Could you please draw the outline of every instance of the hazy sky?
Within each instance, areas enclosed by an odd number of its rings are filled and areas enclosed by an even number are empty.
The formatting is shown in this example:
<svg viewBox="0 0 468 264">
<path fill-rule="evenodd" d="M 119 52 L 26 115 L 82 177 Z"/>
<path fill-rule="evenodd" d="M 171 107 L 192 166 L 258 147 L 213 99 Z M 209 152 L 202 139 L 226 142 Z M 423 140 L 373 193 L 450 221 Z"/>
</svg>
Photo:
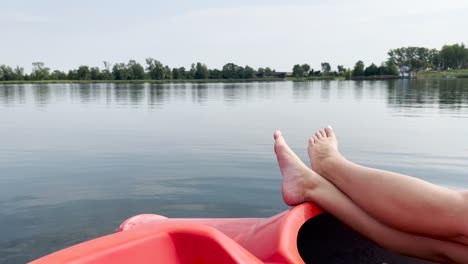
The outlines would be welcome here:
<svg viewBox="0 0 468 264">
<path fill-rule="evenodd" d="M 56 0 L 28 1 L 20 0 L 10 1 L 2 0 L 0 12 L 0 64 L 19 65 L 30 71 L 32 61 L 43 61 L 49 68 L 67 70 L 81 65 L 102 66 L 102 61 L 123 62 L 134 59 L 144 64 L 145 57 L 153 57 L 172 67 L 188 66 L 193 62 L 204 62 L 211 68 L 220 68 L 228 62 L 256 67 L 269 66 L 280 71 L 291 71 L 293 64 L 308 63 L 317 70 L 324 61 L 330 62 L 334 69 L 338 63 L 351 68 L 359 58 L 368 65 L 372 62 L 379 64 L 386 59 L 388 49 L 412 45 L 439 49 L 443 45 L 463 42 L 468 44 L 468 0 L 389 0 L 385 1 L 369 0 L 333 0 L 329 1 L 303 0 L 239 0 L 233 1 L 211 0 L 138 0 L 128 1 L 106 0 L 88 0 L 74 1 Z"/>
</svg>

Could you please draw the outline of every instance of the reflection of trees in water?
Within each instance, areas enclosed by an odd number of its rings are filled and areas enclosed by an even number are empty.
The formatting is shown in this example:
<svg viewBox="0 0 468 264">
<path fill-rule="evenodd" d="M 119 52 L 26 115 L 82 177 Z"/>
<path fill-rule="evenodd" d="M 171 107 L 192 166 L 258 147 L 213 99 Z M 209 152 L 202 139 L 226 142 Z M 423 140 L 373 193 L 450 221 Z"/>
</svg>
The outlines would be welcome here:
<svg viewBox="0 0 468 264">
<path fill-rule="evenodd" d="M 362 99 L 363 95 L 363 93 L 365 82 L 364 80 L 358 80 L 354 81 L 354 91 L 355 99 L 358 101 Z"/>
<path fill-rule="evenodd" d="M 313 81 L 297 82 L 293 82 L 293 98 L 296 100 L 301 100 L 310 98 L 313 94 L 315 89 L 320 89 L 320 96 L 321 100 L 326 101 L 328 101 L 330 97 L 331 85 L 331 81 L 327 80 L 323 80 L 321 81 Z M 336 81 L 332 81 L 335 82 L 336 84 Z"/>
<path fill-rule="evenodd" d="M 272 82 L 260 82 L 256 84 L 256 85 L 258 92 L 259 97 L 262 98 L 267 99 L 271 99 L 272 95 L 272 91 L 273 91 L 276 85 L 276 83 Z"/>
<path fill-rule="evenodd" d="M 0 103 L 4 105 L 11 105 L 21 103 L 25 103 L 26 99 L 25 90 L 24 85 L 1 85 L 0 88 Z"/>
<path fill-rule="evenodd" d="M 344 95 L 345 89 L 349 88 L 351 82 L 342 80 L 337 82 L 337 97 L 341 99 Z"/>
<path fill-rule="evenodd" d="M 187 90 L 187 84 L 183 83 L 176 83 L 172 85 L 172 87 L 174 92 L 173 93 L 175 100 L 185 100 L 186 98 Z"/>
<path fill-rule="evenodd" d="M 106 83 L 102 85 L 102 89 L 105 91 L 106 99 L 106 104 L 112 104 L 112 97 L 114 86 L 114 84 L 110 83 Z"/>
<path fill-rule="evenodd" d="M 202 83 L 194 83 L 191 88 L 192 90 L 192 100 L 193 102 L 202 103 L 206 101 L 208 97 L 208 84 Z"/>
<path fill-rule="evenodd" d="M 135 106 L 140 105 L 142 101 L 145 94 L 145 88 L 144 84 L 132 84 L 126 83 L 128 84 L 118 84 L 114 86 L 114 95 L 115 101 L 116 101 L 121 104 L 129 104 Z"/>
<path fill-rule="evenodd" d="M 463 107 L 467 108 L 468 100 L 468 80 L 463 82 L 459 80 L 445 80 L 444 85 L 444 89 L 440 89 L 439 96 L 439 106 L 442 108 L 459 109 Z"/>
<path fill-rule="evenodd" d="M 223 93 L 224 101 L 228 103 L 233 103 L 247 98 L 251 95 L 252 89 L 252 83 L 248 83 L 251 85 L 249 85 L 246 83 L 221 83 L 223 84 L 219 84 L 223 87 Z"/>
<path fill-rule="evenodd" d="M 50 102 L 51 94 L 50 86 L 47 84 L 37 84 L 32 87 L 33 91 L 34 100 L 38 106 L 43 107 L 47 106 Z"/>
<path fill-rule="evenodd" d="M 60 89 L 56 89 L 56 91 L 69 89 L 71 98 L 73 100 L 77 99 L 84 103 L 95 102 L 100 101 L 105 94 L 107 102 L 109 104 L 112 97 L 110 90 L 110 84 L 100 84 L 84 83 L 82 84 L 69 84 L 61 85 Z"/>
<path fill-rule="evenodd" d="M 329 80 L 325 80 L 321 82 L 321 100 L 328 101 L 330 97 L 330 82 Z"/>
<path fill-rule="evenodd" d="M 468 100 L 468 81 L 466 80 L 413 80 L 405 80 L 394 80 L 388 82 L 388 94 L 387 101 L 390 106 L 401 108 L 412 108 L 437 107 L 447 109 L 455 109 L 467 108 Z"/>
<path fill-rule="evenodd" d="M 149 86 L 149 97 L 148 99 L 150 108 L 151 107 L 159 106 L 161 105 L 168 101 L 170 97 L 170 91 L 171 87 L 168 85 L 151 83 Z"/>
<path fill-rule="evenodd" d="M 313 89 L 314 83 L 313 81 L 300 82 L 296 82 L 296 81 L 292 83 L 293 85 L 293 98 L 296 100 L 302 100 L 307 99 L 311 97 L 313 93 Z"/>
<path fill-rule="evenodd" d="M 136 106 L 141 104 L 144 96 L 145 96 L 145 86 L 146 85 L 138 83 L 140 84 L 127 84 L 127 89 L 129 89 L 129 97 L 131 105 Z"/>
</svg>

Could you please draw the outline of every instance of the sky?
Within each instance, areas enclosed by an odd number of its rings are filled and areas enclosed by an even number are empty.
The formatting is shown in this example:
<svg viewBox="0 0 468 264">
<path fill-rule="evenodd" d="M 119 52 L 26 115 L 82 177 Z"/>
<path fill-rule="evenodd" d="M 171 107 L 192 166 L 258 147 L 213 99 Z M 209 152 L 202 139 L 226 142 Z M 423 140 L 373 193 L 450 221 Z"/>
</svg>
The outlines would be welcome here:
<svg viewBox="0 0 468 264">
<path fill-rule="evenodd" d="M 329 62 L 335 70 L 338 64 L 352 69 L 356 61 L 363 60 L 367 66 L 371 63 L 379 64 L 386 60 L 389 49 L 410 46 L 421 46 L 440 49 L 444 44 L 468 43 L 468 0 L 389 0 L 385 1 L 369 0 L 330 0 L 326 1 L 308 0 L 240 0 L 234 1 L 212 0 L 136 0 L 130 1 L 108 0 L 83 0 L 79 1 L 59 0 L 18 0 L 12 1 L 0 0 L 0 64 L 24 67 L 29 73 L 32 62 L 42 61 L 51 69 L 67 70 L 83 65 L 103 67 L 102 61 L 118 63 L 134 59 L 143 64 L 146 57 L 152 57 L 171 67 L 189 67 L 192 62 L 203 62 L 210 68 L 221 68 L 225 64 L 231 62 L 256 68 L 268 66 L 279 71 L 291 71 L 294 64 L 308 63 L 315 69 L 320 69 L 320 62 Z"/>
</svg>

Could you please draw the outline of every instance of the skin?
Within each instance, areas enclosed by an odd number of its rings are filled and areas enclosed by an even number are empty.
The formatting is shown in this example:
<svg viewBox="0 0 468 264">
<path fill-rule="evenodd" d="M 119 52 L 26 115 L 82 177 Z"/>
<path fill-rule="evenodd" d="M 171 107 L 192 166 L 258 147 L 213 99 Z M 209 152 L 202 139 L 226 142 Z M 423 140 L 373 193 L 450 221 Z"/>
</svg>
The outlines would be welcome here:
<svg viewBox="0 0 468 264">
<path fill-rule="evenodd" d="M 332 169 L 338 162 L 349 163 L 344 158 L 335 156 L 338 152 L 336 137 L 328 131 L 329 135 L 323 129 L 324 135 L 319 131 L 321 137 L 315 135 L 309 142 L 309 154 L 312 158 L 313 169 L 329 175 L 335 175 L 326 177 L 308 168 L 292 151 L 279 131 L 275 132 L 275 151 L 283 178 L 282 192 L 285 203 L 292 206 L 305 202 L 313 202 L 320 206 L 357 232 L 383 247 L 400 254 L 442 263 L 468 263 L 468 246 L 456 240 L 440 239 L 440 232 L 435 236 L 423 234 L 433 234 L 419 227 L 413 230 L 414 223 L 405 226 L 405 221 L 397 220 L 401 214 L 408 214 L 406 207 L 396 208 L 398 213 L 378 215 L 386 210 L 376 209 L 377 205 L 381 206 L 392 203 L 393 199 L 404 200 L 404 199 L 392 197 L 392 194 L 402 195 L 398 192 L 387 191 L 385 196 L 379 195 L 374 197 L 371 191 L 367 189 L 375 186 L 359 187 L 360 191 L 353 191 L 354 197 L 344 191 L 335 183 L 327 178 L 339 179 L 342 173 L 349 175 L 348 167 L 340 168 L 337 172 Z M 416 193 L 412 193 L 408 199 L 415 198 L 420 191 L 419 181 L 415 183 Z M 400 182 L 400 176 L 394 180 L 388 175 L 389 186 L 400 186 L 389 184 L 394 181 Z M 366 205 L 362 205 L 355 200 L 363 201 L 370 200 L 377 200 L 381 202 L 365 202 Z M 374 187 L 382 189 L 389 188 L 386 184 Z M 377 176 L 369 173 L 369 177 L 379 177 L 379 173 Z M 346 186 L 346 190 L 353 189 L 353 186 Z M 361 173 L 353 168 L 352 173 Z M 342 180 L 344 186 L 350 182 Z M 407 184 L 404 179 L 402 184 Z M 414 231 L 425 231 L 419 233 Z M 327 163 L 329 158 L 331 163 Z M 434 214 L 429 214 L 433 218 Z M 417 213 L 424 210 L 418 210 Z"/>
</svg>

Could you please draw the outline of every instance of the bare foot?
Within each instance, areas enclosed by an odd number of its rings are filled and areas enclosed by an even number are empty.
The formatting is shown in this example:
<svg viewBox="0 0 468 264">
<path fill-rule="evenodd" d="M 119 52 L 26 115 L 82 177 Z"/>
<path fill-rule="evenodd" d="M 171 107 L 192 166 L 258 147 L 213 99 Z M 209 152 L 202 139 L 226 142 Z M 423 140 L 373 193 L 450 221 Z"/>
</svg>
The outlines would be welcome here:
<svg viewBox="0 0 468 264">
<path fill-rule="evenodd" d="M 315 135 L 309 139 L 308 152 L 312 168 L 316 172 L 320 175 L 326 175 L 326 170 L 328 162 L 334 159 L 344 159 L 344 157 L 339 153 L 338 148 L 338 144 L 337 139 L 333 130 L 331 127 L 328 127 L 315 133 Z"/>
<path fill-rule="evenodd" d="M 306 192 L 314 188 L 313 177 L 318 175 L 307 167 L 291 149 L 290 149 L 280 131 L 276 131 L 274 134 L 275 143 L 274 148 L 280 169 L 283 176 L 282 191 L 283 199 L 287 205 L 294 206 L 306 202 Z"/>
</svg>

